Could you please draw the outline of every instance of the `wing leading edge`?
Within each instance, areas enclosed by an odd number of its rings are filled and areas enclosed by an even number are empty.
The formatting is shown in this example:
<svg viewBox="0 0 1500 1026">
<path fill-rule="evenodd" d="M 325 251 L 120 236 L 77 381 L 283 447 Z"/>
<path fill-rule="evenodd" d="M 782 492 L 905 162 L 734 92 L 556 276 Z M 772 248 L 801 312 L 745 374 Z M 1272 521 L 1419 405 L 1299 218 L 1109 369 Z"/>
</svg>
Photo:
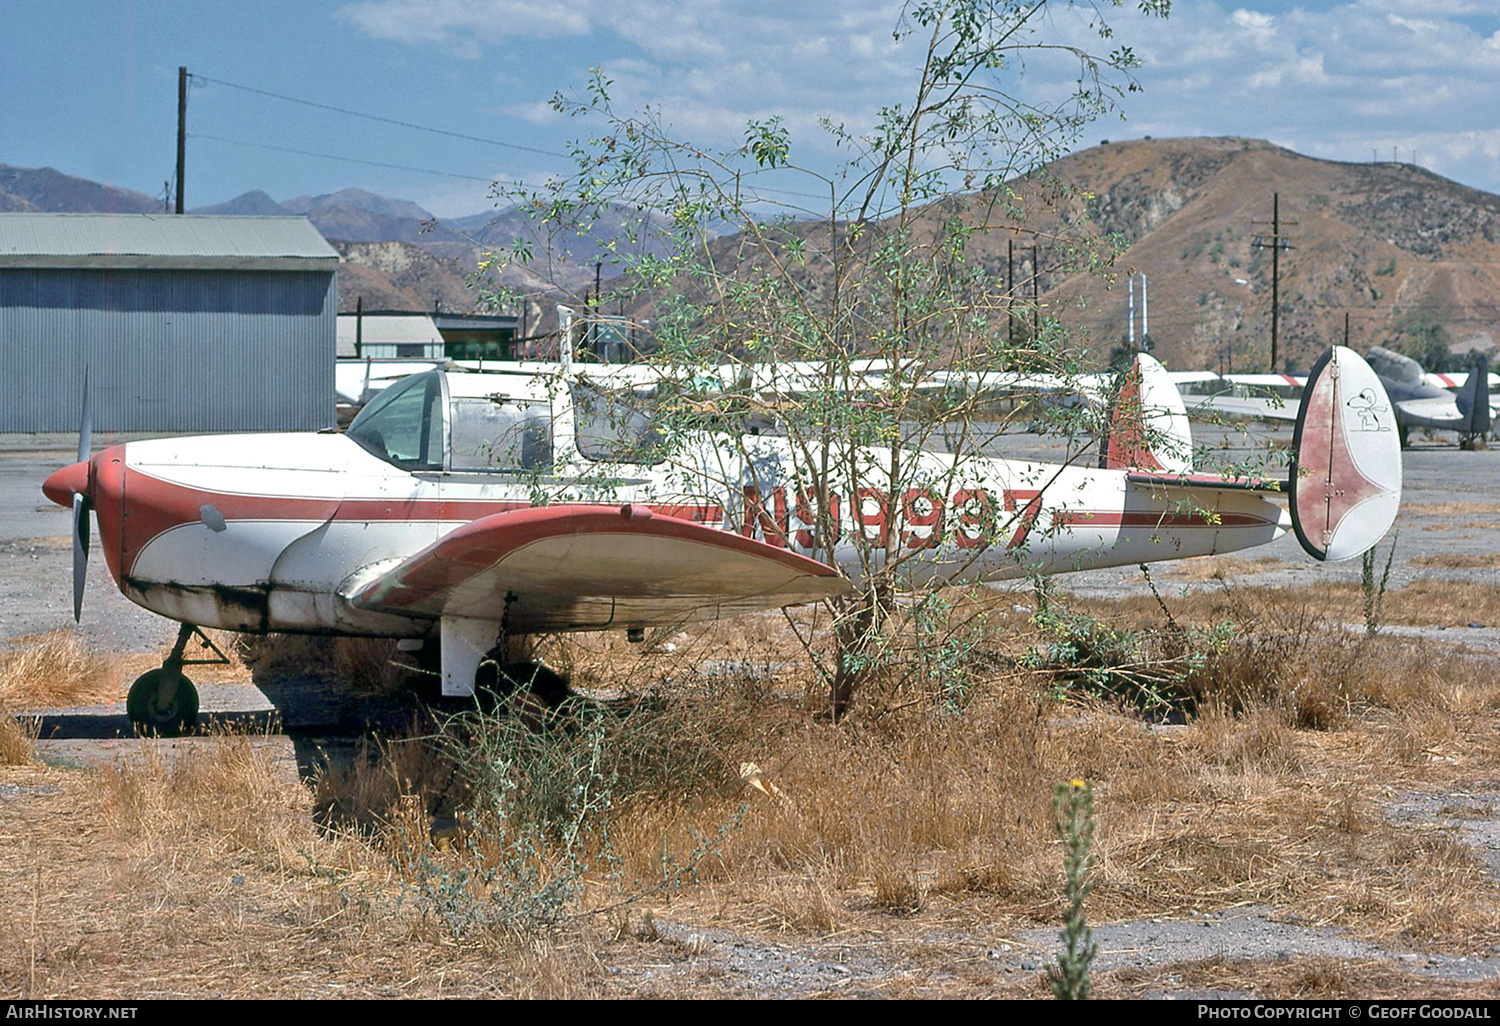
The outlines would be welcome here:
<svg viewBox="0 0 1500 1026">
<path fill-rule="evenodd" d="M 609 507 L 570 504 L 509 511 L 480 518 L 452 532 L 374 580 L 356 588 L 346 597 L 358 608 L 418 617 L 462 617 L 504 621 L 515 630 L 581 630 L 633 627 L 731 615 L 824 599 L 843 593 L 850 585 L 831 566 L 737 534 L 652 512 L 642 505 Z"/>
</svg>

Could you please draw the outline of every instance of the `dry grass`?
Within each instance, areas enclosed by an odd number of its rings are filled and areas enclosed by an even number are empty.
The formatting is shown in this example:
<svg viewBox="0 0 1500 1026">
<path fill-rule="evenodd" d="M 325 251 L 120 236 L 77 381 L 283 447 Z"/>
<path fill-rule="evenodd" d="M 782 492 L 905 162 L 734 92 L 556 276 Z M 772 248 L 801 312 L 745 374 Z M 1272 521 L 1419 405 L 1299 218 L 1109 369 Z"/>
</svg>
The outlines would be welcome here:
<svg viewBox="0 0 1500 1026">
<path fill-rule="evenodd" d="M 30 763 L 34 756 L 34 744 L 37 738 L 39 726 L 36 720 L 18 720 L 7 713 L 0 706 L 0 765 L 25 765 Z"/>
<path fill-rule="evenodd" d="M 118 691 L 119 674 L 110 657 L 92 649 L 75 632 L 63 630 L 33 637 L 14 639 L 19 648 L 0 653 L 0 765 L 24 765 L 32 761 L 38 725 L 35 720 L 15 718 L 10 711 L 47 708 L 114 699 Z"/>
<path fill-rule="evenodd" d="M 1289 564 L 1278 557 L 1266 556 L 1252 559 L 1232 556 L 1212 556 L 1183 561 L 1158 568 L 1155 572 L 1157 576 L 1175 581 L 1201 582 L 1228 577 L 1249 577 L 1268 570 L 1283 568 Z"/>
<path fill-rule="evenodd" d="M 1321 583 L 1300 585 L 1293 589 L 1258 588 L 1228 585 L 1227 580 L 1222 586 L 1169 597 L 1169 603 L 1178 619 L 1202 624 L 1227 621 L 1255 628 L 1312 620 L 1329 629 L 1341 624 L 1364 625 L 1363 593 L 1357 584 Z M 1500 623 L 1500 584 L 1424 577 L 1386 591 L 1381 610 L 1381 622 L 1415 626 L 1454 626 L 1477 620 L 1489 623 Z M 1163 618 L 1157 600 L 1148 595 L 1100 602 L 1082 601 L 1076 604 L 1117 622 L 1132 624 L 1159 624 Z"/>
<path fill-rule="evenodd" d="M 1431 999 L 1493 999 L 1500 994 L 1500 985 L 1493 981 L 1473 982 L 1447 981 L 1420 977 L 1393 967 L 1390 963 L 1371 959 L 1342 960 L 1325 957 L 1303 957 L 1256 961 L 1219 956 L 1195 962 L 1177 963 L 1150 970 L 1124 969 L 1102 974 L 1094 994 L 1102 998 L 1120 998 L 1167 994 L 1184 990 L 1232 995 L 1252 995 L 1269 1000 L 1351 999 L 1410 1000 L 1415 994 Z"/>
<path fill-rule="evenodd" d="M 11 798 L 0 805 L 0 908 L 0 944 L 21 957 L 0 960 L 0 988 L 17 997 L 296 997 L 576 997 L 597 995 L 600 972 L 592 957 L 593 933 L 584 928 L 563 937 L 480 936 L 461 945 L 400 903 L 402 888 L 387 859 L 364 842 L 314 829 L 307 788 L 280 775 L 256 738 L 224 737 L 201 746 L 95 773 L 36 768 L 6 770 L 3 781 L 29 794 L 24 803 Z"/>
<path fill-rule="evenodd" d="M 1087 778 L 1097 789 L 1097 866 L 1090 918 L 1160 917 L 1251 904 L 1389 945 L 1468 954 L 1500 942 L 1500 890 L 1479 857 L 1445 826 L 1394 822 L 1384 811 L 1394 793 L 1480 791 L 1500 776 L 1500 666 L 1435 645 L 1335 629 L 1341 601 L 1358 610 L 1356 589 L 1297 592 L 1216 591 L 1171 602 L 1178 624 L 1236 623 L 1232 640 L 1187 689 L 1199 712 L 1187 725 L 1159 728 L 1108 702 L 1054 697 L 1054 680 L 1019 669 L 1015 659 L 1035 640 L 1014 594 L 956 595 L 953 617 L 987 616 L 988 630 L 970 654 L 972 686 L 961 708 L 899 674 L 883 678 L 839 725 L 822 718 L 823 688 L 791 625 L 775 615 L 673 633 L 670 653 L 601 636 L 549 642 L 540 654 L 617 699 L 600 718 L 567 719 L 548 733 L 468 735 L 473 753 L 552 771 L 521 777 L 505 832 L 486 805 L 485 774 L 455 762 L 457 734 L 386 740 L 309 786 L 279 777 L 256 738 L 210 738 L 178 758 L 151 758 L 96 773 L 15 766 L 3 780 L 57 789 L 0 807 L 0 933 L 25 958 L 0 967 L 0 985 L 15 995 L 448 996 L 714 995 L 739 992 L 700 940 L 670 942 L 638 924 L 641 896 L 657 914 L 831 959 L 833 947 L 857 942 L 888 966 L 876 989 L 893 994 L 1032 993 L 1037 977 L 1004 977 L 955 955 L 1008 930 L 1055 925 L 1064 904 L 1049 794 L 1057 779 Z M 1100 995 L 1225 986 L 1275 997 L 1486 994 L 1494 990 L 1415 980 L 1383 964 L 1309 958 L 1275 963 L 1210 962 L 1100 975 Z M 520 929 L 500 915 L 458 933 L 440 905 L 483 912 L 506 893 L 486 873 L 522 869 L 555 879 L 570 869 L 546 828 L 525 860 L 506 844 L 522 823 L 555 824 L 580 766 L 595 758 L 610 801 L 586 836 L 577 892 L 557 926 Z M 1483 588 L 1419 583 L 1387 597 L 1387 617 L 1497 600 Z M 1075 604 L 1140 629 L 1163 626 L 1157 603 L 1135 600 Z"/>
<path fill-rule="evenodd" d="M 1484 514 L 1495 515 L 1500 514 L 1500 504 L 1464 502 L 1430 503 L 1416 503 L 1404 502 L 1401 508 L 1401 516 L 1414 518 L 1425 516 L 1458 516 L 1472 514 Z"/>
<path fill-rule="evenodd" d="M 1472 554 L 1440 554 L 1415 557 L 1410 560 L 1411 565 L 1424 568 L 1455 569 L 1493 569 L 1500 568 L 1500 553 L 1491 552 Z"/>
<path fill-rule="evenodd" d="M 0 709 L 48 708 L 115 700 L 121 695 L 120 675 L 114 659 L 94 649 L 75 631 L 59 630 L 34 637 L 15 640 L 21 646 L 12 651 L 0 652 Z"/>
</svg>

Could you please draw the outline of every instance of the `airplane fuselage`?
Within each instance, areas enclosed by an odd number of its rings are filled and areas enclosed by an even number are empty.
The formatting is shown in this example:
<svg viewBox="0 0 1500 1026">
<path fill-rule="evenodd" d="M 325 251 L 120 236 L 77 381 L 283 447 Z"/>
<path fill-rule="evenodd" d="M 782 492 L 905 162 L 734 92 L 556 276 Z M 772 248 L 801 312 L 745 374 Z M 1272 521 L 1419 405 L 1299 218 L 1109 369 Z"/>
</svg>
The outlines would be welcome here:
<svg viewBox="0 0 1500 1026">
<path fill-rule="evenodd" d="M 865 567 L 896 559 L 913 579 L 996 580 L 1042 571 L 1053 573 L 1228 552 L 1272 541 L 1288 529 L 1286 510 L 1253 492 L 1204 491 L 1132 483 L 1125 472 L 994 459 L 964 461 L 925 452 L 910 485 L 892 491 L 878 451 L 846 487 L 831 489 L 825 504 L 798 486 L 785 440 L 756 438 L 751 460 L 727 473 L 652 466 L 584 466 L 565 455 L 547 476 L 403 469 L 377 457 L 345 434 L 276 434 L 190 437 L 128 443 L 103 450 L 90 461 L 92 497 L 108 566 L 124 595 L 153 612 L 187 623 L 248 632 L 301 632 L 421 638 L 437 631 L 436 621 L 357 608 L 345 597 L 457 528 L 488 515 L 562 500 L 642 504 L 657 512 L 740 533 L 837 565 L 856 579 Z M 699 465 L 732 463 L 719 451 L 705 451 Z M 819 534 L 831 524 L 838 536 L 831 546 Z"/>
</svg>

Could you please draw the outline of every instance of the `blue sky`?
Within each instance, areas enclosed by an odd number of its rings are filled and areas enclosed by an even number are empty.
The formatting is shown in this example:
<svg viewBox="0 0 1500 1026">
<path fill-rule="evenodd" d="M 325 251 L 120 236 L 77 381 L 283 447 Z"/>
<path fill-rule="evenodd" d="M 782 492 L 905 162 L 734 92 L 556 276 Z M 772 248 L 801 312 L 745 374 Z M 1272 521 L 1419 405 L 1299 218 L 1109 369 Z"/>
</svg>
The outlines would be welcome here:
<svg viewBox="0 0 1500 1026">
<path fill-rule="evenodd" d="M 621 109 L 657 104 L 683 135 L 707 145 L 734 146 L 748 118 L 783 116 L 799 153 L 814 162 L 832 159 L 816 126 L 820 116 L 861 125 L 880 104 L 900 97 L 917 55 L 890 38 L 900 4 L 852 0 L 571 0 L 383 0 L 208 3 L 173 0 L 0 0 L 0 163 L 48 167 L 149 193 L 161 193 L 175 159 L 176 68 L 184 64 L 195 76 L 189 104 L 187 203 L 200 207 L 258 187 L 278 199 L 354 186 L 419 203 L 443 217 L 486 210 L 489 180 L 534 180 L 566 166 L 559 156 L 582 127 L 548 110 L 554 91 L 578 92 L 596 64 L 609 73 Z M 1152 136 L 1235 135 L 1263 138 L 1314 156 L 1359 161 L 1398 156 L 1470 185 L 1500 193 L 1500 0 L 1248 0 L 1240 5 L 1178 0 L 1166 22 L 1135 14 L 1105 6 L 1117 37 L 1148 61 L 1123 109 L 1090 127 L 1079 144 Z M 1038 58 L 1013 83 L 1028 101 L 1054 97 L 1069 79 L 1068 68 Z M 479 142 L 405 129 L 252 93 L 229 83 L 492 140 Z M 1080 14 L 1059 3 L 1040 28 L 1053 41 L 1085 42 Z M 343 162 L 309 154 L 328 154 L 422 171 Z"/>
</svg>

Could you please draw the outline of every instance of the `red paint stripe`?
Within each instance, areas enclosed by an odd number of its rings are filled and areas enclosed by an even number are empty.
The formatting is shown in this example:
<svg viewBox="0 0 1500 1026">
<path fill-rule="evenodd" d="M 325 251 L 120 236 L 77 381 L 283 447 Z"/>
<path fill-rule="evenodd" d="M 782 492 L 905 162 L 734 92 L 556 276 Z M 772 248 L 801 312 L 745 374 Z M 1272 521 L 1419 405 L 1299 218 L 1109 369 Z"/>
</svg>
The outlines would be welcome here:
<svg viewBox="0 0 1500 1026">
<path fill-rule="evenodd" d="M 140 552 L 153 540 L 172 528 L 199 522 L 203 505 L 213 505 L 228 522 L 262 521 L 347 522 L 461 521 L 470 522 L 497 514 L 532 508 L 529 502 L 517 500 L 462 500 L 391 498 L 314 498 L 285 495 L 257 495 L 212 491 L 169 481 L 141 470 L 131 469 L 121 472 L 118 493 L 123 515 L 101 520 L 101 534 L 112 549 L 111 532 L 118 538 L 123 570 L 128 576 Z M 642 505 L 660 516 L 716 527 L 724 520 L 724 509 L 715 503 Z"/>
</svg>

